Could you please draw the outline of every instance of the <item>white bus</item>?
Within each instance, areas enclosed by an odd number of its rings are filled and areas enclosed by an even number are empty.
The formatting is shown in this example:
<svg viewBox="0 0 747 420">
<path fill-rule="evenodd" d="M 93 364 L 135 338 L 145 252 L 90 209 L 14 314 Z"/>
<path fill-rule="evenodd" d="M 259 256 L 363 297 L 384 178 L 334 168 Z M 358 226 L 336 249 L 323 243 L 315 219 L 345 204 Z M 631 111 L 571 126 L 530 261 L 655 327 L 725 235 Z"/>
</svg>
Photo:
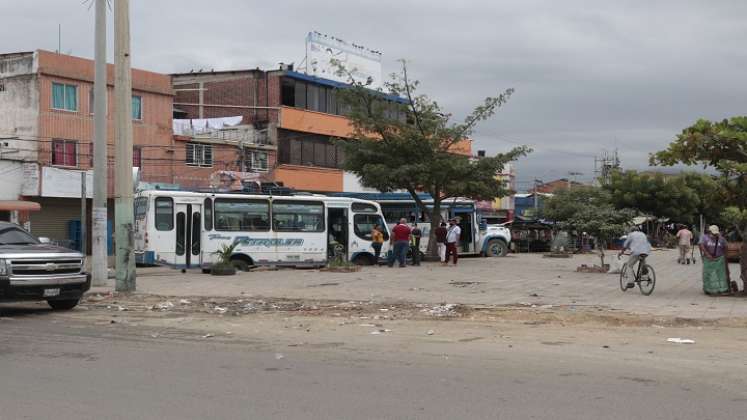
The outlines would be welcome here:
<svg viewBox="0 0 747 420">
<path fill-rule="evenodd" d="M 224 244 L 238 244 L 231 260 L 240 271 L 256 265 L 308 267 L 325 266 L 333 254 L 333 249 L 341 246 L 345 258 L 357 264 L 377 264 L 371 245 L 371 230 L 374 224 L 381 224 L 386 240 L 390 236 L 378 203 L 358 199 L 315 195 L 289 195 L 277 196 L 236 193 L 213 193 L 158 190 L 139 191 L 135 199 L 135 234 L 136 262 L 144 265 L 161 264 L 179 268 L 201 268 L 206 272 L 217 259 L 215 252 Z M 382 256 L 389 248 L 385 240 Z"/>
<path fill-rule="evenodd" d="M 462 232 L 458 249 L 461 255 L 504 256 L 508 253 L 511 240 L 511 233 L 509 229 L 502 226 L 490 225 L 482 222 L 473 200 L 462 198 L 445 200 L 441 202 L 441 216 L 444 221 L 453 218 L 457 219 Z M 430 219 L 427 213 L 420 208 L 409 193 L 338 193 L 334 195 L 369 200 L 379 203 L 386 221 L 390 229 L 402 218 L 406 219 L 411 226 L 415 222 L 422 231 L 423 238 L 420 244 L 421 253 L 425 253 L 427 249 L 430 230 Z M 431 207 L 433 200 L 428 194 L 421 194 L 420 198 L 426 206 Z"/>
</svg>

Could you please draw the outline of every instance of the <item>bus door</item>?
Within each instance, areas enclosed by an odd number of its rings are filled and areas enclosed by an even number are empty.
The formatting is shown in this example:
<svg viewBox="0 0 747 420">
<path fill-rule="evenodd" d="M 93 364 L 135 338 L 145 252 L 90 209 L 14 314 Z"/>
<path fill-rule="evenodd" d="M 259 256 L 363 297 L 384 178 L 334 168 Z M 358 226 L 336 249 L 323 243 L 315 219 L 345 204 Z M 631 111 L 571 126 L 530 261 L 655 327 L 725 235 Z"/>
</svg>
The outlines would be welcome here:
<svg viewBox="0 0 747 420">
<path fill-rule="evenodd" d="M 192 204 L 176 203 L 175 208 L 176 213 L 175 264 L 178 267 L 183 267 L 188 268 L 200 266 L 202 218 L 200 204 Z"/>
<path fill-rule="evenodd" d="M 463 253 L 475 253 L 475 239 L 474 218 L 474 213 L 471 209 L 456 207 L 452 209 L 453 217 L 458 218 L 461 232 L 459 251 Z"/>
<path fill-rule="evenodd" d="M 349 245 L 349 226 L 350 222 L 347 208 L 338 208 L 328 207 L 328 257 L 334 257 L 334 246 L 342 246 L 342 255 L 347 257 Z"/>
</svg>

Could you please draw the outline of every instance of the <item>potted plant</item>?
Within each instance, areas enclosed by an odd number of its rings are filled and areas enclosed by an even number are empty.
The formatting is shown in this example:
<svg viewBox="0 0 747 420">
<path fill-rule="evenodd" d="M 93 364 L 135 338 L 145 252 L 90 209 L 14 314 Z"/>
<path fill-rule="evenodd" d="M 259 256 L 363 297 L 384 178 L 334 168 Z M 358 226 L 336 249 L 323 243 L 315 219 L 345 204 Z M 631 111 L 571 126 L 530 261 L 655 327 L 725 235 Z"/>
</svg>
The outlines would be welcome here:
<svg viewBox="0 0 747 420">
<path fill-rule="evenodd" d="M 218 262 L 211 266 L 211 275 L 232 275 L 236 274 L 236 270 L 231 261 L 231 259 L 237 244 L 222 244 L 220 249 L 214 252 L 214 255 L 218 256 Z"/>
</svg>

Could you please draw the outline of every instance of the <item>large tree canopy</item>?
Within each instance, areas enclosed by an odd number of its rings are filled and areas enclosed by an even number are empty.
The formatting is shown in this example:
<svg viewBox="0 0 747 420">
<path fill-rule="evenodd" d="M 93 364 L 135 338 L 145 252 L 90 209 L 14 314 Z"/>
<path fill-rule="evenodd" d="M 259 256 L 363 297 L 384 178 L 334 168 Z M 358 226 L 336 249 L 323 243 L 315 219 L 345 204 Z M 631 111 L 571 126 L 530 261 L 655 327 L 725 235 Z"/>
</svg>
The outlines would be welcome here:
<svg viewBox="0 0 747 420">
<path fill-rule="evenodd" d="M 352 140 L 341 141 L 346 158 L 343 168 L 359 176 L 363 185 L 385 192 L 400 190 L 407 190 L 431 219 L 431 235 L 441 219 L 440 211 L 442 200 L 455 197 L 491 200 L 509 194 L 507 187 L 497 176 L 506 164 L 529 152 L 528 147 L 517 147 L 510 151 L 479 159 L 466 155 L 464 147 L 477 124 L 492 116 L 509 98 L 514 90 L 509 89 L 493 97 L 489 97 L 461 122 L 453 123 L 451 114 L 444 113 L 438 103 L 425 95 L 416 94 L 418 82 L 409 80 L 406 66 L 403 61 L 401 73 L 393 75 L 386 85 L 387 92 L 370 90 L 366 84 L 351 81 L 351 87 L 337 91 L 338 98 L 348 110 L 347 115 L 353 126 Z M 418 195 L 417 191 L 427 192 L 435 200 L 432 208 L 425 207 Z M 429 248 L 435 254 L 435 241 L 430 241 Z"/>
<path fill-rule="evenodd" d="M 613 173 L 608 184 L 603 187 L 609 192 L 611 203 L 618 209 L 628 208 L 637 210 L 641 213 L 688 224 L 695 223 L 701 213 L 709 220 L 714 220 L 718 215 L 717 206 L 719 190 L 718 184 L 710 175 L 691 172 L 675 175 L 666 175 L 659 173 L 641 173 L 633 170 Z"/>
</svg>

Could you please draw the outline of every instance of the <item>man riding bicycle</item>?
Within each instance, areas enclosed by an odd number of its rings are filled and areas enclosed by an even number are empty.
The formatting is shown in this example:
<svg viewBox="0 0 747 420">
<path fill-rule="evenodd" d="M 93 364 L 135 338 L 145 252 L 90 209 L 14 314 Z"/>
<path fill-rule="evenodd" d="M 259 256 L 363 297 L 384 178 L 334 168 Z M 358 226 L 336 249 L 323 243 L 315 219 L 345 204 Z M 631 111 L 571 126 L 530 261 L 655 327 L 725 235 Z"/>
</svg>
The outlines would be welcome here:
<svg viewBox="0 0 747 420">
<path fill-rule="evenodd" d="M 625 254 L 625 250 L 630 250 L 631 253 L 626 265 L 635 274 L 634 265 L 644 259 L 651 251 L 651 246 L 646 235 L 636 226 L 633 226 L 630 231 L 623 245 L 623 249 L 619 253 L 618 258 Z M 632 288 L 635 286 L 633 282 L 628 281 L 627 288 Z M 649 274 L 645 271 L 645 265 L 642 274 L 644 275 Z"/>
</svg>

